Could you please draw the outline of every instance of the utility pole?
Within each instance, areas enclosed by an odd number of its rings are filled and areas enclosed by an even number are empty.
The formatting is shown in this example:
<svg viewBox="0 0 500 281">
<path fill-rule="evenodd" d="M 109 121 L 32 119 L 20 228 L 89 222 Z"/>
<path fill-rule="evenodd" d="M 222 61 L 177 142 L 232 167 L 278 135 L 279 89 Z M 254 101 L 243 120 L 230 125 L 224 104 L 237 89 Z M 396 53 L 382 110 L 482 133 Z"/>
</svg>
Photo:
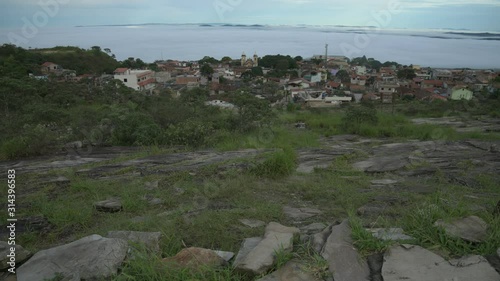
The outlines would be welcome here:
<svg viewBox="0 0 500 281">
<path fill-rule="evenodd" d="M 326 44 L 325 47 L 325 67 L 327 66 L 328 60 L 328 44 Z"/>
</svg>

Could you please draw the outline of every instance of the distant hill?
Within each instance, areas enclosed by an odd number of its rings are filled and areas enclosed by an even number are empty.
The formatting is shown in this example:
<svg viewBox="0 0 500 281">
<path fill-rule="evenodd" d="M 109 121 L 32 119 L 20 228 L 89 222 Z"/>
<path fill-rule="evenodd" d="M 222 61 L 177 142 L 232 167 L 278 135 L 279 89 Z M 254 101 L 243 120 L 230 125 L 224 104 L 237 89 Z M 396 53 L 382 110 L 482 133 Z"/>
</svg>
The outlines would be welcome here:
<svg viewBox="0 0 500 281">
<path fill-rule="evenodd" d="M 89 50 L 70 46 L 58 46 L 53 48 L 41 49 L 34 49 L 28 50 L 8 44 L 0 45 L 0 68 L 4 69 L 0 72 L 10 72 L 8 76 L 23 76 L 29 73 L 39 74 L 41 65 L 45 62 L 52 62 L 60 65 L 66 69 L 75 70 L 78 75 L 83 74 L 95 74 L 99 75 L 103 73 L 111 73 L 121 64 L 113 56 L 110 51 L 106 52 L 96 46 Z"/>
</svg>

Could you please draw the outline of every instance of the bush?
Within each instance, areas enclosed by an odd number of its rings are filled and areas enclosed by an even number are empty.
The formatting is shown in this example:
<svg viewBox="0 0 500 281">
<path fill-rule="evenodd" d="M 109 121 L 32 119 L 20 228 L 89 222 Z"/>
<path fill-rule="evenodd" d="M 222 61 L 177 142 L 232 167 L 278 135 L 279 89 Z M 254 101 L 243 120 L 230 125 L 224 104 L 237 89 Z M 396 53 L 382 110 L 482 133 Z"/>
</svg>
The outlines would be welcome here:
<svg viewBox="0 0 500 281">
<path fill-rule="evenodd" d="M 13 159 L 32 156 L 42 155 L 50 151 L 54 142 L 57 137 L 48 129 L 41 125 L 32 126 L 26 125 L 23 129 L 22 134 L 4 142 L 3 143 L 0 148 L 0 158 L 5 159 Z"/>
<path fill-rule="evenodd" d="M 252 169 L 253 174 L 263 177 L 272 178 L 279 178 L 287 176 L 293 173 L 295 169 L 296 165 L 296 160 L 297 156 L 295 151 L 291 148 L 286 148 L 275 152 L 266 158 L 265 161 L 259 164 Z"/>
<path fill-rule="evenodd" d="M 361 134 L 362 125 L 368 124 L 369 125 L 376 125 L 378 122 L 377 112 L 375 108 L 370 106 L 366 106 L 353 106 L 348 108 L 342 120 L 341 126 L 343 131 L 346 133 L 357 134 Z"/>
<path fill-rule="evenodd" d="M 173 125 L 164 132 L 162 142 L 166 144 L 173 145 L 183 145 L 195 147 L 206 145 L 208 142 L 209 137 L 213 134 L 214 129 L 212 124 L 201 120 L 189 119 L 176 125 Z"/>
</svg>

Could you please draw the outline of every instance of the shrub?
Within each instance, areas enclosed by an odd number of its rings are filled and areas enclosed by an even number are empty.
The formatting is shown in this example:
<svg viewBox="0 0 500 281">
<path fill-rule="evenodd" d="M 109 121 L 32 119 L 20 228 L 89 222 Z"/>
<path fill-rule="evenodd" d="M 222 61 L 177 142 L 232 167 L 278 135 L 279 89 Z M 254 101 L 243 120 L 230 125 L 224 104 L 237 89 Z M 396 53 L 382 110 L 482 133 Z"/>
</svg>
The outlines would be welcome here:
<svg viewBox="0 0 500 281">
<path fill-rule="evenodd" d="M 355 106 L 349 107 L 346 111 L 341 124 L 343 131 L 347 133 L 360 134 L 361 130 L 363 124 L 376 125 L 378 122 L 377 112 L 375 108 L 370 106 L 366 106 Z"/>
<path fill-rule="evenodd" d="M 173 125 L 166 130 L 163 135 L 163 143 L 171 145 L 183 145 L 195 147 L 206 145 L 208 142 L 209 137 L 213 134 L 213 124 L 202 121 L 202 120 L 189 119 L 176 125 Z"/>
<path fill-rule="evenodd" d="M 252 169 L 252 171 L 255 175 L 270 178 L 279 178 L 287 176 L 293 173 L 295 169 L 296 165 L 296 160 L 297 156 L 295 151 L 291 148 L 286 148 L 275 152 L 270 155 L 261 163 Z"/>
</svg>

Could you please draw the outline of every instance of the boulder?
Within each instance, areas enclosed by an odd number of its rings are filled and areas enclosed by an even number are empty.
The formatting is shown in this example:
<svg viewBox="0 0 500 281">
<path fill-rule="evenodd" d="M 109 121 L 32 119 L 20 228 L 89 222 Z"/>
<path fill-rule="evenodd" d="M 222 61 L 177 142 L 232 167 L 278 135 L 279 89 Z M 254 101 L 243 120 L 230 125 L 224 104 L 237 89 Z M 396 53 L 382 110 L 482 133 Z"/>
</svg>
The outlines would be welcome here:
<svg viewBox="0 0 500 281">
<path fill-rule="evenodd" d="M 118 212 L 122 210 L 123 209 L 120 198 L 112 198 L 110 199 L 98 202 L 95 203 L 94 206 L 97 211 L 112 213 Z"/>
<path fill-rule="evenodd" d="M 460 238 L 467 241 L 479 243 L 480 242 L 484 242 L 487 238 L 487 228 L 488 226 L 486 222 L 480 218 L 476 216 L 471 216 L 466 218 L 455 220 L 449 223 L 447 223 L 439 219 L 434 225 L 439 227 L 443 227 L 446 232 L 446 234 L 452 237 Z"/>
<path fill-rule="evenodd" d="M 382 269 L 382 274 L 385 281 L 398 281 L 402 280 L 413 281 L 418 281 L 422 280 L 431 281 L 456 280 L 469 280 L 496 281 L 500 280 L 500 276 L 485 259 L 479 256 L 472 256 L 464 259 L 448 262 L 438 255 L 421 247 L 406 245 L 405 247 L 401 246 L 395 246 L 385 253 L 385 262 Z M 451 265 L 452 263 L 458 266 Z"/>
<path fill-rule="evenodd" d="M 10 245 L 6 242 L 2 241 L 0 241 L 0 271 L 4 271 L 10 267 L 6 262 L 10 262 L 10 258 L 6 256 L 11 254 L 10 248 L 15 248 L 15 261 L 18 265 L 28 259 L 31 255 L 31 252 L 30 252 L 26 250 L 20 245 Z"/>
<path fill-rule="evenodd" d="M 287 263 L 282 267 L 278 270 L 269 275 L 257 280 L 258 281 L 320 281 L 320 279 L 316 278 L 307 268 L 304 264 L 299 261 L 293 260 Z"/>
<path fill-rule="evenodd" d="M 331 233 L 332 229 L 332 227 L 330 226 L 325 228 L 322 232 L 318 233 L 315 234 L 311 236 L 310 241 L 311 245 L 315 251 L 319 254 L 321 253 L 326 242 Z"/>
<path fill-rule="evenodd" d="M 264 239 L 260 237 L 254 237 L 252 238 L 248 238 L 244 239 L 236 257 L 233 263 L 233 266 L 236 267 L 241 264 L 246 256 Z"/>
<path fill-rule="evenodd" d="M 161 232 L 147 232 L 125 231 L 111 231 L 107 233 L 107 238 L 116 238 L 125 240 L 132 244 L 140 244 L 144 246 L 148 250 L 159 255 L 160 251 L 160 247 L 159 245 L 161 236 Z"/>
<path fill-rule="evenodd" d="M 354 280 L 359 281 L 370 281 L 370 270 L 366 260 L 362 259 L 358 252 L 353 246 L 351 237 L 352 231 L 349 225 L 349 221 L 346 220 L 339 225 L 337 225 L 332 227 L 332 232 L 328 238 L 326 243 L 321 253 L 322 257 L 328 262 L 330 272 L 332 273 L 335 281 L 350 281 Z"/>
<path fill-rule="evenodd" d="M 92 235 L 68 244 L 41 251 L 36 254 L 18 269 L 16 278 L 20 281 L 40 281 L 53 278 L 58 273 L 68 280 L 102 280 L 117 274 L 118 269 L 126 257 L 128 249 L 126 240 L 111 238 L 104 238 L 98 235 Z"/>
<path fill-rule="evenodd" d="M 182 250 L 173 257 L 163 259 L 163 262 L 169 266 L 172 266 L 180 268 L 199 271 L 208 268 L 216 268 L 224 266 L 228 263 L 215 252 L 215 251 L 207 249 L 191 247 L 192 248 L 186 248 Z"/>
<path fill-rule="evenodd" d="M 276 257 L 276 252 L 283 251 L 292 251 L 293 247 L 293 241 L 294 235 L 299 233 L 299 229 L 285 226 L 272 222 L 266 227 L 264 238 L 244 257 L 239 262 L 236 266 L 238 270 L 255 275 L 263 274 L 274 265 Z"/>
</svg>

